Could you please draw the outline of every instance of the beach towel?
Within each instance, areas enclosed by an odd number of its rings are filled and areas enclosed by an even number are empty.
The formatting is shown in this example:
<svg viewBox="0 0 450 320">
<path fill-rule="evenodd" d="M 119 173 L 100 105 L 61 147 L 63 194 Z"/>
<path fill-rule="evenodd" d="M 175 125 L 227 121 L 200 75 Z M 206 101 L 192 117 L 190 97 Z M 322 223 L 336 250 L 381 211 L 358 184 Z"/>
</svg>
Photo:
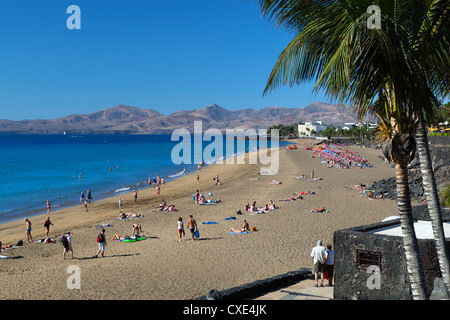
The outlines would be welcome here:
<svg viewBox="0 0 450 320">
<path fill-rule="evenodd" d="M 236 219 L 233 215 L 232 217 L 228 217 L 223 220 L 236 220 Z"/>
<path fill-rule="evenodd" d="M 230 231 L 227 233 L 232 234 L 244 234 L 251 233 L 251 231 L 240 232 L 236 232 Z"/>
<path fill-rule="evenodd" d="M 145 236 L 141 236 L 139 237 L 129 237 L 125 239 L 121 240 L 119 239 L 115 239 L 115 241 L 120 242 L 134 242 L 144 240 L 147 238 Z"/>
<path fill-rule="evenodd" d="M 218 222 L 213 221 L 210 221 L 206 222 L 201 222 L 201 224 L 218 224 Z"/>
<path fill-rule="evenodd" d="M 323 212 L 321 212 L 313 210 L 306 211 L 309 213 L 330 213 L 328 212 L 330 211 L 326 210 Z"/>
<path fill-rule="evenodd" d="M 267 183 L 270 185 L 278 185 L 282 184 L 282 182 L 278 182 L 274 181 L 274 182 Z"/>
<path fill-rule="evenodd" d="M 0 259 L 5 259 L 10 257 L 6 256 L 0 255 Z"/>
<path fill-rule="evenodd" d="M 315 181 L 322 180 L 322 178 L 318 177 L 320 178 L 309 179 L 308 181 Z"/>
<path fill-rule="evenodd" d="M 95 229 L 100 228 L 106 227 L 110 227 L 114 226 L 108 223 L 106 223 L 104 224 L 90 227 Z"/>
</svg>

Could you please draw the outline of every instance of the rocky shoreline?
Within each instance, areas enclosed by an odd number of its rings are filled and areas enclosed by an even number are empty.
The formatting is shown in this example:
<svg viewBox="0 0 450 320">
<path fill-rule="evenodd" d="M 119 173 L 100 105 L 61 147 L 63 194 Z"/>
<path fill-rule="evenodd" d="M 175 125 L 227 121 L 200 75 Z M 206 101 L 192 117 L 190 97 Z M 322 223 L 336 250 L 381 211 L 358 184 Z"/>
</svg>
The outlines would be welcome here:
<svg viewBox="0 0 450 320">
<path fill-rule="evenodd" d="M 428 137 L 432 163 L 433 163 L 433 169 L 438 189 L 440 191 L 447 185 L 450 183 L 450 137 Z M 415 158 L 409 165 L 409 181 L 411 198 L 414 204 L 415 201 L 421 202 L 425 199 L 418 154 Z M 372 189 L 375 190 L 374 194 L 382 193 L 384 199 L 391 199 L 395 200 L 397 197 L 396 180 L 395 176 L 387 179 L 383 179 L 373 182 Z M 413 213 L 415 218 L 422 219 L 428 219 L 428 214 L 426 205 L 418 205 L 413 207 Z M 443 207 L 443 216 L 444 220 L 450 220 L 450 208 Z M 380 158 L 384 158 L 381 154 Z"/>
</svg>

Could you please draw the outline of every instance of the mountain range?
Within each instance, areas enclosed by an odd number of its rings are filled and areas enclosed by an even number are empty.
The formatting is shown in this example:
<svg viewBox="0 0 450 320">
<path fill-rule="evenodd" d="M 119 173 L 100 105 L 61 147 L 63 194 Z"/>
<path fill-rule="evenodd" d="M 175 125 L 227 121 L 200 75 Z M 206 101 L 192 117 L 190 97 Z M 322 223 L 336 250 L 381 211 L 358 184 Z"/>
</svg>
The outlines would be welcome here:
<svg viewBox="0 0 450 320">
<path fill-rule="evenodd" d="M 194 121 L 202 121 L 202 129 L 215 128 L 220 130 L 231 129 L 266 129 L 276 124 L 290 124 L 309 121 L 322 121 L 326 124 L 340 125 L 346 122 L 357 122 L 356 115 L 342 110 L 337 105 L 315 102 L 303 108 L 269 107 L 256 110 L 250 108 L 230 111 L 215 104 L 199 109 L 178 111 L 169 115 L 165 115 L 152 109 L 143 109 L 131 106 L 121 105 L 88 114 L 77 114 L 55 119 L 46 120 L 42 119 L 13 121 L 14 120 L 0 120 L 0 133 L 59 134 L 64 132 L 82 134 L 170 134 L 174 129 L 183 128 L 193 132 Z"/>
</svg>

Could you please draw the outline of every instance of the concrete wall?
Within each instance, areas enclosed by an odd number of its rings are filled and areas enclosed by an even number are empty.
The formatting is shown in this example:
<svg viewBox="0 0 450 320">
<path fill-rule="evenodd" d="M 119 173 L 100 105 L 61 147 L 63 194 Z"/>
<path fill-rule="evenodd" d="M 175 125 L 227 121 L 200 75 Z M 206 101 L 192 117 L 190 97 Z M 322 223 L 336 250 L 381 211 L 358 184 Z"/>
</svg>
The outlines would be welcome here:
<svg viewBox="0 0 450 320">
<path fill-rule="evenodd" d="M 398 224 L 399 220 L 393 220 L 370 225 L 337 231 L 334 234 L 335 264 L 335 276 L 334 299 L 339 300 L 411 300 L 412 298 L 404 253 L 402 237 L 373 234 L 368 231 Z M 432 293 L 436 282 L 441 276 L 435 247 L 434 240 L 419 240 L 419 248 L 426 280 L 428 294 Z M 358 267 L 356 263 L 356 255 L 357 249 L 379 251 L 381 255 L 381 268 L 378 273 L 369 273 L 367 269 Z"/>
</svg>

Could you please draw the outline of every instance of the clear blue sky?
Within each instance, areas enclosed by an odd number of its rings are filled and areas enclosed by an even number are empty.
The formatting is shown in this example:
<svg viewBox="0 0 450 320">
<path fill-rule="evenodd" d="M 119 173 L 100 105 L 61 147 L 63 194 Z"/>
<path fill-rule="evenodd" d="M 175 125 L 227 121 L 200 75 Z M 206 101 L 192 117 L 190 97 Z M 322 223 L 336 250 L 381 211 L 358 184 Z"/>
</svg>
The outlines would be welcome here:
<svg viewBox="0 0 450 320">
<path fill-rule="evenodd" d="M 304 86 L 284 87 L 264 97 L 262 93 L 271 70 L 278 56 L 291 39 L 292 35 L 271 25 L 266 18 L 262 18 L 256 0 L 43 0 L 0 0 L 0 119 L 20 120 L 25 119 L 50 119 L 77 113 L 85 114 L 122 104 L 151 109 L 167 114 L 180 110 L 198 109 L 214 103 L 231 110 L 247 108 L 259 109 L 272 106 L 293 107 L 303 107 L 315 101 L 329 102 L 323 95 L 312 95 L 313 83 Z M 66 21 L 70 14 L 66 13 L 67 6 L 77 4 L 81 10 L 81 30 L 69 30 L 66 26 Z"/>
</svg>

